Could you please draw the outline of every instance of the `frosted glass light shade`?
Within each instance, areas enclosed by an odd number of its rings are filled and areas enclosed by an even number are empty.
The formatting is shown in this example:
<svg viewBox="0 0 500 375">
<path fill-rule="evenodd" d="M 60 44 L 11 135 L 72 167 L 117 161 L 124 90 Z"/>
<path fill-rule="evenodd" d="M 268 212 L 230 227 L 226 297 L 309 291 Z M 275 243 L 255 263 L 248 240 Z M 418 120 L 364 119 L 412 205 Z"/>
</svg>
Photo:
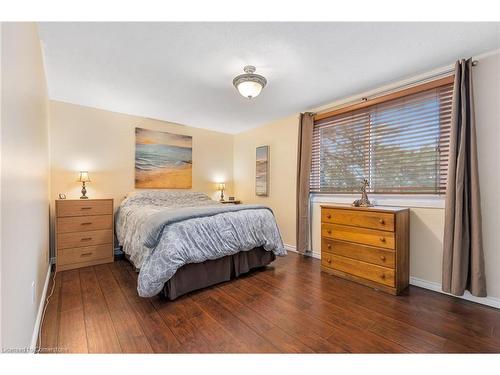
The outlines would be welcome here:
<svg viewBox="0 0 500 375">
<path fill-rule="evenodd" d="M 238 90 L 241 95 L 245 97 L 250 99 L 255 97 L 259 95 L 261 92 L 263 87 L 260 83 L 251 81 L 244 81 L 246 82 L 241 82 L 237 87 Z"/>
<path fill-rule="evenodd" d="M 244 69 L 245 74 L 241 74 L 233 79 L 233 84 L 240 94 L 244 97 L 250 99 L 254 98 L 259 95 L 264 87 L 266 86 L 267 82 L 266 78 L 258 74 L 255 74 L 255 67 L 251 66 L 245 66 Z"/>
</svg>

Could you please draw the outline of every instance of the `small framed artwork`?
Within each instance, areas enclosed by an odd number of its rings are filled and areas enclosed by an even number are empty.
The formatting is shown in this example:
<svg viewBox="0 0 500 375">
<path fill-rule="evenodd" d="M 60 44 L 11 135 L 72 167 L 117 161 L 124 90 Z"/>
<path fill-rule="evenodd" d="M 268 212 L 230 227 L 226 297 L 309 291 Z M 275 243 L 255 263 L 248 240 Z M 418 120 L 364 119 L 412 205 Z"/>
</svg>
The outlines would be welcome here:
<svg viewBox="0 0 500 375">
<path fill-rule="evenodd" d="M 256 196 L 268 196 L 269 176 L 269 146 L 261 146 L 256 148 Z"/>
<path fill-rule="evenodd" d="M 59 199 L 63 200 L 66 199 L 66 195 L 63 193 L 59 193 Z"/>
</svg>

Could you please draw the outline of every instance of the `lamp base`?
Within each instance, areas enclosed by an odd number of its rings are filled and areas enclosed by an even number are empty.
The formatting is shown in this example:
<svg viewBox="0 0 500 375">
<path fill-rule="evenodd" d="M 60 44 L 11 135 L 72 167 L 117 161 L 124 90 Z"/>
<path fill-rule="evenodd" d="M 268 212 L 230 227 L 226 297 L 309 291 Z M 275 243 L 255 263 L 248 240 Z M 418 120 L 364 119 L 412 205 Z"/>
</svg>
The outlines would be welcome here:
<svg viewBox="0 0 500 375">
<path fill-rule="evenodd" d="M 88 199 L 88 197 L 86 195 L 87 190 L 86 189 L 85 182 L 82 182 L 82 191 L 81 189 L 82 197 L 81 195 L 80 199 Z"/>
</svg>

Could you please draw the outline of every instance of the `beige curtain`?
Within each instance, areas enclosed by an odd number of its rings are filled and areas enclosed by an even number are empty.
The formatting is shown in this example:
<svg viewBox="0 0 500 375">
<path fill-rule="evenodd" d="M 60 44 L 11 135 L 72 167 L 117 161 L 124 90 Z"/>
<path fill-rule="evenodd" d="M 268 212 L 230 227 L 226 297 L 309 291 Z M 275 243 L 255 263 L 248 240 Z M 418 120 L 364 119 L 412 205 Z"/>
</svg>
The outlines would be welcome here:
<svg viewBox="0 0 500 375">
<path fill-rule="evenodd" d="M 450 142 L 449 168 L 446 195 L 443 266 L 442 285 L 443 291 L 457 295 L 463 295 L 466 289 L 476 296 L 483 297 L 487 295 L 486 288 L 482 242 L 482 231 L 476 136 L 474 112 L 472 77 L 472 60 L 457 61 L 455 68 L 455 76 L 453 96 Z"/>
<path fill-rule="evenodd" d="M 309 192 L 309 186 L 311 166 L 313 129 L 314 121 L 314 114 L 306 112 L 300 115 L 298 150 L 297 192 L 297 200 L 296 205 L 297 209 L 296 248 L 299 253 L 306 253 L 310 251 L 310 237 Z"/>
</svg>

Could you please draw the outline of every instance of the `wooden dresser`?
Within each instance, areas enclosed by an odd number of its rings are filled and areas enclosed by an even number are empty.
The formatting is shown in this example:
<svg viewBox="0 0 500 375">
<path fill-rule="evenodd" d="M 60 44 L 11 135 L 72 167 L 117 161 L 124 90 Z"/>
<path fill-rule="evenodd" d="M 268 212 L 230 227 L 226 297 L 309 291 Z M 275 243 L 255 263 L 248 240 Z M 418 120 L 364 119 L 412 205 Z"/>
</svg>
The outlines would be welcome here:
<svg viewBox="0 0 500 375">
<path fill-rule="evenodd" d="M 360 208 L 344 205 L 321 205 L 321 269 L 326 272 L 347 279 L 393 294 L 398 294 L 409 286 L 409 209 L 389 207 L 378 207 Z"/>
<path fill-rule="evenodd" d="M 112 262 L 114 258 L 113 233 L 113 199 L 90 199 L 78 200 L 56 200 L 55 212 L 56 218 L 55 228 L 56 238 L 56 266 L 59 271 Z"/>
</svg>

